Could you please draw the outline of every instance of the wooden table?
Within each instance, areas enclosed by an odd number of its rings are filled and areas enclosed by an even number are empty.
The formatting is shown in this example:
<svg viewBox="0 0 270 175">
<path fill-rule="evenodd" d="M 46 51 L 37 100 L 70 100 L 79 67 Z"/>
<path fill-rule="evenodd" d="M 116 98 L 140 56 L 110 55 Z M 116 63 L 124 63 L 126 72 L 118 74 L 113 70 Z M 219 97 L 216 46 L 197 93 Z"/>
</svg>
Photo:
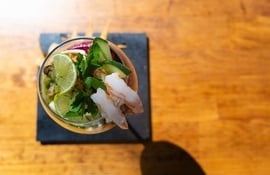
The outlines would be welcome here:
<svg viewBox="0 0 270 175">
<path fill-rule="evenodd" d="M 68 1 L 64 0 L 58 1 L 53 0 L 41 2 L 28 0 L 24 1 L 15 1 L 0 2 L 0 83 L 0 175 L 19 174 L 34 175 L 38 174 L 103 175 L 162 174 L 161 166 L 156 166 L 150 174 L 151 166 L 166 164 L 166 168 L 177 171 L 189 172 L 193 169 L 201 169 L 196 174 L 221 175 L 233 174 L 242 175 L 252 174 L 261 175 L 269 175 L 270 171 L 270 36 L 270 0 L 253 1 L 247 0 L 224 1 L 210 0 L 198 1 L 194 0 L 134 1 L 128 0 L 122 1 L 112 0 L 102 1 L 96 0 Z M 80 144 L 42 145 L 36 141 L 36 68 L 38 61 L 42 56 L 37 38 L 41 32 L 59 32 L 88 31 L 89 24 L 93 23 L 93 31 L 101 32 L 109 19 L 111 23 L 109 32 L 145 32 L 149 38 L 150 44 L 150 64 L 152 125 L 153 143 L 144 144 Z M 183 159 L 179 160 L 174 157 L 172 153 L 181 153 Z M 177 161 L 182 165 L 177 167 Z"/>
</svg>

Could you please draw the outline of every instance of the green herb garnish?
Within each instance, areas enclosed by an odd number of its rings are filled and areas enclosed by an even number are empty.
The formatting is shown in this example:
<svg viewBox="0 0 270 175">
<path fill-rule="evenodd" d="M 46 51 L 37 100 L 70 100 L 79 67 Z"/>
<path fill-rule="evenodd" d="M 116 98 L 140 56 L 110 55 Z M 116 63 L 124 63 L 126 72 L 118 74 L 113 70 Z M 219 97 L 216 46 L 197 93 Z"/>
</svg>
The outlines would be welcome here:
<svg viewBox="0 0 270 175">
<path fill-rule="evenodd" d="M 78 79 L 77 80 L 77 85 L 74 89 L 74 96 L 71 102 L 71 107 L 70 111 L 65 114 L 65 117 L 79 116 L 83 116 L 86 112 L 92 114 L 90 115 L 95 116 L 99 113 L 97 107 L 90 97 L 92 93 L 96 93 L 96 89 L 101 88 L 106 91 L 106 87 L 103 81 L 94 77 L 94 71 L 102 67 L 103 63 L 112 59 L 110 48 L 107 41 L 98 37 L 93 40 L 92 46 L 89 49 L 88 53 L 85 57 L 81 54 L 77 54 L 77 59 L 75 63 L 77 70 Z"/>
<path fill-rule="evenodd" d="M 93 119 L 100 116 L 98 109 L 96 105 L 90 97 L 98 88 L 102 88 L 103 90 L 107 91 L 106 86 L 103 80 L 106 75 L 116 72 L 123 78 L 130 74 L 131 72 L 127 67 L 120 63 L 112 59 L 111 51 L 109 45 L 107 41 L 98 37 L 93 40 L 92 46 L 89 49 L 87 55 L 83 55 L 78 53 L 76 57 L 73 61 L 75 65 L 77 76 L 76 82 L 73 88 L 69 91 L 70 95 L 69 103 L 69 108 L 63 108 L 69 110 L 63 114 L 64 117 L 72 119 L 76 118 L 87 119 Z"/>
</svg>

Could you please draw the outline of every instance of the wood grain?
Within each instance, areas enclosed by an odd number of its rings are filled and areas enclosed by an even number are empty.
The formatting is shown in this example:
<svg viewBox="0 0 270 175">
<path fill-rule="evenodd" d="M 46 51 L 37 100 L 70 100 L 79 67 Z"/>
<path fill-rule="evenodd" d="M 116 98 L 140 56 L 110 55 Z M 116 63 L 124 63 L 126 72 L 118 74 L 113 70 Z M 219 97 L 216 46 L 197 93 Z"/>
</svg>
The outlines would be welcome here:
<svg viewBox="0 0 270 175">
<path fill-rule="evenodd" d="M 256 1 L 243 0 L 227 1 L 211 0 L 199 1 L 193 0 L 137 1 L 125 0 L 89 1 L 85 0 L 79 1 L 72 0 L 68 1 L 19 1 L 0 3 L 0 49 L 0 170 L 0 174 L 28 174 L 68 174 L 72 175 L 93 174 L 116 174 L 120 175 L 133 174 L 142 174 L 140 159 L 144 146 L 140 144 L 98 144 L 42 145 L 35 140 L 36 132 L 36 67 L 42 57 L 38 41 L 39 32 L 60 32 L 85 31 L 92 23 L 94 32 L 101 32 L 110 19 L 110 32 L 146 32 L 150 42 L 150 72 L 153 142 L 166 141 L 174 144 L 188 153 L 208 175 L 245 174 L 269 175 L 270 171 L 270 58 L 270 2 L 266 0 Z M 21 8 L 15 8 L 12 4 L 16 4 Z"/>
</svg>

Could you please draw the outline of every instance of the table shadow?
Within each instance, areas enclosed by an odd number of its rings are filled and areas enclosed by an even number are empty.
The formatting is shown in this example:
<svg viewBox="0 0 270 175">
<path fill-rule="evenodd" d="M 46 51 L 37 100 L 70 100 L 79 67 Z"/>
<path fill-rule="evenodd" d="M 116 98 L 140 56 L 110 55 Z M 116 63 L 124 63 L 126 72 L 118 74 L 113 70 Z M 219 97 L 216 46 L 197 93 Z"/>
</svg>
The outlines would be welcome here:
<svg viewBox="0 0 270 175">
<path fill-rule="evenodd" d="M 160 142 L 155 142 L 145 143 L 145 147 L 141 154 L 140 165 L 142 173 L 142 175 L 205 175 L 204 171 L 203 170 L 197 162 L 184 150 L 176 145 L 169 142 L 163 141 L 158 141 Z"/>
</svg>

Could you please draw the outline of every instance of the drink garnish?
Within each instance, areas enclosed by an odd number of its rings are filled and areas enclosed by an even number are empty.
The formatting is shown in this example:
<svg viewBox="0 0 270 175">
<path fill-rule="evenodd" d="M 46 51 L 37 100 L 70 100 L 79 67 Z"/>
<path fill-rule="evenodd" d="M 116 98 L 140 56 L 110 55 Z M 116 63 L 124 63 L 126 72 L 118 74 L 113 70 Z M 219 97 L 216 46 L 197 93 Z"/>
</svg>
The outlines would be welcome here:
<svg viewBox="0 0 270 175">
<path fill-rule="evenodd" d="M 137 96 L 126 94 L 118 96 L 120 94 L 113 94 L 112 83 L 114 81 L 118 82 L 118 79 L 126 78 L 130 74 L 132 73 L 125 65 L 117 61 L 112 58 L 111 50 L 107 41 L 99 37 L 95 37 L 92 42 L 87 43 L 83 42 L 74 46 L 69 49 L 57 54 L 53 55 L 53 62 L 44 69 L 45 78 L 46 80 L 45 91 L 49 106 L 53 106 L 53 110 L 62 117 L 74 121 L 78 121 L 82 122 L 89 121 L 102 117 L 106 118 L 107 121 L 113 121 L 121 127 L 126 128 L 120 120 L 117 116 L 110 116 L 109 109 L 113 109 L 112 114 L 117 114 L 124 116 L 120 109 L 122 105 L 131 106 L 136 105 L 136 104 L 125 99 L 135 97 L 140 109 L 142 106 L 139 97 Z M 106 85 L 105 78 L 112 74 L 117 74 L 117 76 L 112 76 L 111 80 Z M 110 100 L 98 101 L 97 99 L 100 94 L 104 94 L 101 96 Z M 103 104 L 109 108 L 102 108 L 99 103 L 103 103 L 104 102 L 111 104 Z M 122 90 L 127 92 L 127 86 L 121 86 Z M 101 111 L 102 109 L 106 109 L 106 111 Z M 129 88 L 128 93 L 132 90 Z M 89 46 L 88 50 L 85 46 Z M 117 109 L 117 113 L 113 112 Z"/>
</svg>

